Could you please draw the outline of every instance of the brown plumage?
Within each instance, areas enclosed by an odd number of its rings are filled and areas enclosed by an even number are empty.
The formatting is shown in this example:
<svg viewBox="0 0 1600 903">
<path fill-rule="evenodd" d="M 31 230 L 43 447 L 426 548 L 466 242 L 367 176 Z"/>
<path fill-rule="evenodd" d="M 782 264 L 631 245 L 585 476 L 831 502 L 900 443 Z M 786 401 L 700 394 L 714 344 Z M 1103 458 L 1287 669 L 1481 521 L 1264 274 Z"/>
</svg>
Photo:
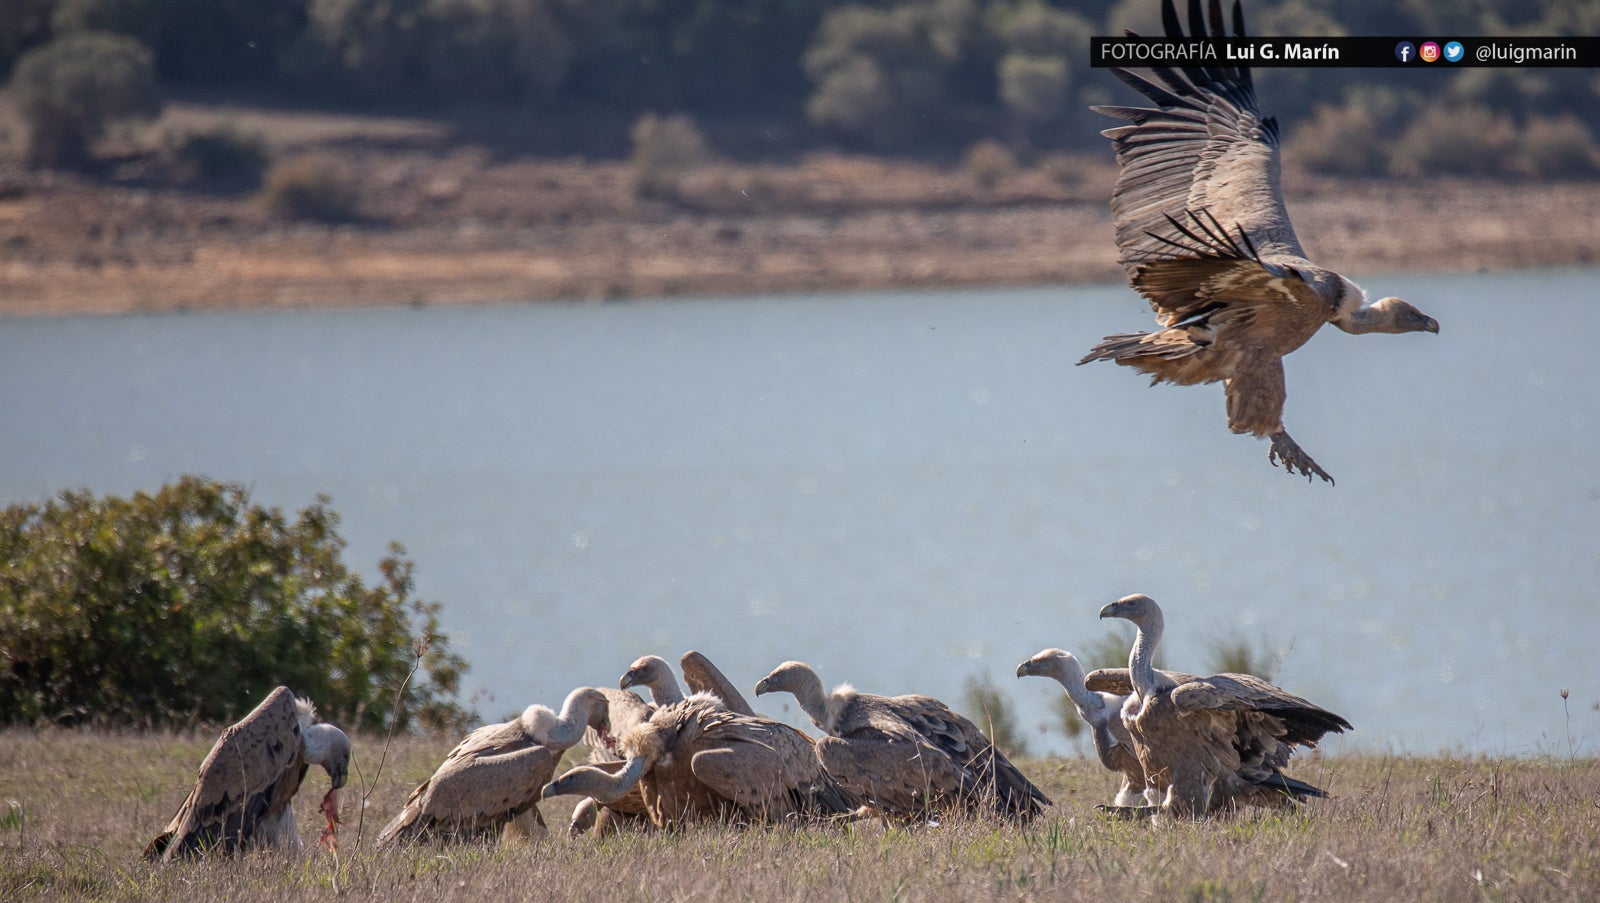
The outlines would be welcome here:
<svg viewBox="0 0 1600 903">
<path fill-rule="evenodd" d="M 224 730 L 201 765 L 195 785 L 161 835 L 153 839 L 143 852 L 146 859 L 167 861 L 214 851 L 232 853 L 250 846 L 301 848 L 291 802 L 301 785 L 309 765 L 320 764 L 331 778 L 330 796 L 347 780 L 350 739 L 335 726 L 316 722 L 315 709 L 308 700 L 296 700 L 288 687 L 278 687 L 238 722 Z"/>
<path fill-rule="evenodd" d="M 811 819 L 845 813 L 854 805 L 818 761 L 807 736 L 771 719 L 734 713 L 712 694 L 698 693 L 676 703 L 664 706 L 621 740 L 628 760 L 614 773 L 596 766 L 577 766 L 544 788 L 544 798 L 570 794 L 592 797 L 604 806 L 639 788 L 653 824 L 671 829 L 696 822 L 752 823 Z"/>
<path fill-rule="evenodd" d="M 637 659 L 619 681 L 620 690 L 602 689 L 610 702 L 611 731 L 603 735 L 592 730 L 584 738 L 591 752 L 590 764 L 604 766 L 622 763 L 621 737 L 649 719 L 663 701 L 682 701 L 683 694 L 664 659 L 652 655 Z M 632 827 L 649 823 L 649 815 L 641 792 L 637 789 L 603 806 L 592 800 L 582 800 L 574 810 L 568 829 L 569 836 L 578 836 L 592 829 L 602 837 L 625 826 Z M 690 650 L 681 657 L 679 665 L 692 692 L 710 692 L 736 713 L 755 716 L 747 701 L 717 667 L 701 652 Z M 645 703 L 626 689 L 640 685 L 650 690 L 655 704 Z"/>
<path fill-rule="evenodd" d="M 541 788 L 549 781 L 564 751 L 581 741 L 587 728 L 605 732 L 609 725 L 606 696 L 594 688 L 579 688 L 568 695 L 559 714 L 541 705 L 529 706 L 517 720 L 478 727 L 451 750 L 437 770 L 411 793 L 401 811 L 377 834 L 378 845 L 418 839 L 473 840 L 502 835 L 515 826 L 514 834 L 541 834 L 545 824 L 537 809 Z"/>
<path fill-rule="evenodd" d="M 1325 794 L 1322 790 L 1282 774 L 1295 746 L 1314 747 L 1327 732 L 1341 733 L 1351 727 L 1345 719 L 1256 677 L 1236 673 L 1197 678 L 1154 670 L 1153 658 L 1165 626 L 1162 611 L 1152 598 L 1136 593 L 1102 608 L 1101 618 L 1126 618 L 1138 627 L 1127 674 L 1132 693 L 1122 710 L 1122 719 L 1150 785 L 1163 794 L 1160 811 L 1179 817 L 1197 817 L 1246 805 L 1284 805 Z M 1112 682 L 1088 680 L 1089 685 L 1108 686 Z"/>
<path fill-rule="evenodd" d="M 1351 334 L 1438 332 L 1438 323 L 1399 298 L 1385 297 L 1368 305 L 1366 293 L 1350 279 L 1307 260 L 1288 217 L 1280 186 L 1279 134 L 1275 120 L 1260 113 L 1247 66 L 1151 67 L 1154 81 L 1124 69 L 1110 70 L 1160 109 L 1097 105 L 1094 110 L 1132 123 L 1103 131 L 1115 148 L 1120 170 L 1111 201 L 1119 258 L 1133 287 L 1149 301 L 1161 330 L 1108 336 L 1078 363 L 1106 359 L 1178 385 L 1224 382 L 1230 430 L 1271 439 L 1268 459 L 1294 473 L 1333 479 L 1288 436 L 1281 418 L 1286 392 L 1282 358 L 1304 344 L 1327 322 Z M 1163 0 L 1163 21 L 1168 38 L 1185 39 L 1171 0 Z M 1190 34 L 1199 37 L 1208 31 L 1198 0 L 1189 0 Z M 1210 0 L 1210 36 L 1226 35 L 1220 0 Z M 1233 8 L 1234 32 L 1244 36 L 1242 11 L 1237 0 Z"/>
<path fill-rule="evenodd" d="M 756 686 L 756 694 L 790 692 L 816 725 L 828 735 L 816 741 L 817 756 L 842 786 L 870 806 L 890 818 L 921 821 L 945 812 L 987 812 L 1025 821 L 1039 814 L 1051 801 L 1022 775 L 974 724 L 934 698 L 918 695 L 889 697 L 860 693 L 845 684 L 826 696 L 821 681 L 809 665 L 791 660 L 778 667 Z"/>
</svg>

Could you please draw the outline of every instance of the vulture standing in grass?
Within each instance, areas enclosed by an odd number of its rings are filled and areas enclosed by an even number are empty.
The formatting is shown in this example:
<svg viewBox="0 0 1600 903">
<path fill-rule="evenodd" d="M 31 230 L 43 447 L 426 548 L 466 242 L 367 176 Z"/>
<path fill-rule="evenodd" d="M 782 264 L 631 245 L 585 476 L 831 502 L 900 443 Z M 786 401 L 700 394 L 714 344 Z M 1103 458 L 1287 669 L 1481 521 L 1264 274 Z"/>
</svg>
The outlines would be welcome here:
<svg viewBox="0 0 1600 903">
<path fill-rule="evenodd" d="M 1138 629 L 1129 660 L 1128 677 L 1132 693 L 1122 710 L 1122 719 L 1150 785 L 1163 794 L 1160 811 L 1179 817 L 1197 817 L 1246 805 L 1287 805 L 1326 793 L 1282 774 L 1295 745 L 1313 748 L 1327 732 L 1341 733 L 1351 727 L 1345 719 L 1258 678 L 1238 673 L 1186 680 L 1153 667 L 1154 655 L 1165 625 L 1161 609 L 1150 596 L 1134 594 L 1103 607 L 1099 617 L 1129 619 Z M 1107 684 L 1090 678 L 1087 685 L 1104 689 Z"/>
<path fill-rule="evenodd" d="M 1133 807 L 1145 804 L 1146 776 L 1133 748 L 1132 740 L 1121 720 L 1121 709 L 1128 696 L 1091 691 L 1085 685 L 1085 674 L 1080 663 L 1072 653 L 1052 648 L 1044 650 L 1018 665 L 1016 671 L 1017 677 L 1036 676 L 1051 678 L 1062 684 L 1080 719 L 1089 727 L 1099 760 L 1108 769 L 1121 775 L 1123 780 L 1113 802 L 1115 807 Z"/>
<path fill-rule="evenodd" d="M 1248 67 L 1215 64 L 1150 68 L 1153 80 L 1120 68 L 1110 71 L 1158 107 L 1095 106 L 1096 111 L 1131 123 L 1103 131 L 1113 144 L 1120 170 L 1111 201 L 1119 258 L 1133 287 L 1150 302 L 1161 330 L 1108 336 L 1078 363 L 1105 359 L 1143 371 L 1156 382 L 1190 385 L 1223 381 L 1230 430 L 1270 438 L 1269 460 L 1293 472 L 1333 480 L 1288 434 L 1281 418 L 1286 395 L 1282 358 L 1304 344 L 1327 322 L 1350 334 L 1438 332 L 1438 323 L 1398 297 L 1385 297 L 1368 304 L 1366 293 L 1350 279 L 1307 260 L 1287 215 L 1280 185 L 1279 133 L 1276 121 L 1259 111 Z M 1186 39 L 1171 0 L 1163 0 L 1163 22 L 1169 39 Z M 1199 0 L 1189 0 L 1189 36 L 1199 38 L 1208 34 Z M 1210 37 L 1226 37 L 1220 0 L 1210 0 Z M 1237 0 L 1233 8 L 1234 34 L 1244 36 L 1243 15 Z"/>
<path fill-rule="evenodd" d="M 662 706 L 644 723 L 621 739 L 626 761 L 615 772 L 595 766 L 578 766 L 544 788 L 544 798 L 572 794 L 589 797 L 606 806 L 639 788 L 653 824 L 670 829 L 697 822 L 754 823 L 814 819 L 851 812 L 855 805 L 821 766 L 808 738 L 796 729 L 766 718 L 735 713 L 710 693 L 697 693 L 677 703 Z"/>
<path fill-rule="evenodd" d="M 581 741 L 588 727 L 604 733 L 609 729 L 607 698 L 595 688 L 578 688 L 568 695 L 559 714 L 542 705 L 530 705 L 515 721 L 486 725 L 473 731 L 452 750 L 432 776 L 412 791 L 401 812 L 377 834 L 378 845 L 424 838 L 474 840 L 499 834 L 503 838 L 541 834 L 546 826 L 537 808 L 542 786 L 549 781 L 564 751 Z"/>
<path fill-rule="evenodd" d="M 843 787 L 886 818 L 919 822 L 943 812 L 987 812 L 1023 821 L 1040 814 L 1051 801 L 1022 775 L 974 724 L 931 697 L 916 695 L 889 697 L 860 693 L 844 684 L 825 696 L 822 682 L 810 666 L 792 660 L 781 665 L 756 685 L 756 694 L 790 692 L 814 723 L 828 735 L 816 741 L 817 757 Z"/>
<path fill-rule="evenodd" d="M 296 700 L 289 688 L 279 686 L 239 722 L 225 729 L 200 766 L 197 782 L 168 825 L 144 850 L 145 859 L 166 861 L 216 850 L 229 854 L 252 845 L 299 850 L 301 846 L 291 803 L 310 765 L 321 765 L 329 776 L 331 787 L 323 802 L 328 811 L 336 812 L 336 790 L 346 782 L 351 746 L 349 738 L 336 726 L 317 722 L 314 706 L 306 699 Z"/>
<path fill-rule="evenodd" d="M 603 736 L 592 730 L 584 738 L 591 752 L 590 764 L 615 772 L 624 760 L 619 740 L 636 726 L 647 721 L 658 705 L 681 701 L 683 695 L 666 661 L 658 656 L 646 656 L 635 661 L 620 681 L 620 690 L 602 689 L 610 702 L 611 731 Z M 648 820 L 649 815 L 641 793 L 636 790 L 604 806 L 591 799 L 582 800 L 574 810 L 568 830 L 569 836 L 578 836 L 592 829 L 602 837 L 625 825 Z M 702 653 L 692 650 L 681 656 L 680 665 L 686 682 L 694 692 L 710 692 L 736 713 L 755 716 L 749 704 L 722 672 Z M 656 704 L 646 704 L 627 689 L 636 686 L 648 687 Z"/>
</svg>

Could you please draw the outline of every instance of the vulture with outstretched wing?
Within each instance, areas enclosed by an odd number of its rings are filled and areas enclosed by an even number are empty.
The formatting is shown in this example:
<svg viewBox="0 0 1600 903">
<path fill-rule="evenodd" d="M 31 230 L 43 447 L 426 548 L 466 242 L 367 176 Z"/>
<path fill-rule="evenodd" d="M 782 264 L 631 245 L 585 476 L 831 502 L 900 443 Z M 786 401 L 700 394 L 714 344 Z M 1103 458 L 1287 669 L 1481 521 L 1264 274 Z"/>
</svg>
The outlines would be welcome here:
<svg viewBox="0 0 1600 903">
<path fill-rule="evenodd" d="M 1260 113 L 1248 67 L 1215 64 L 1150 68 L 1152 79 L 1121 68 L 1110 71 L 1157 107 L 1095 106 L 1093 110 L 1130 123 L 1103 131 L 1112 142 L 1120 170 L 1111 201 L 1118 255 L 1133 287 L 1150 302 L 1161 330 L 1108 336 L 1078 363 L 1108 360 L 1140 370 L 1157 382 L 1191 385 L 1223 381 L 1230 430 L 1270 439 L 1269 459 L 1292 472 L 1333 480 L 1288 434 L 1282 416 L 1286 393 L 1282 358 L 1308 341 L 1326 322 L 1352 334 L 1438 332 L 1438 322 L 1397 297 L 1383 297 L 1372 303 L 1354 281 L 1308 261 L 1290 223 L 1280 185 L 1280 142 L 1277 121 Z M 1179 41 L 1187 39 L 1171 0 L 1162 0 L 1166 37 Z M 1208 36 L 1199 0 L 1189 0 L 1189 38 Z M 1209 37 L 1227 37 L 1220 0 L 1210 0 Z M 1245 36 L 1242 12 L 1237 0 L 1232 10 L 1235 36 Z"/>
<path fill-rule="evenodd" d="M 1224 674 L 1201 678 L 1158 671 L 1153 666 L 1155 652 L 1164 631 L 1164 615 L 1155 600 L 1137 593 L 1103 607 L 1100 617 L 1129 619 L 1138 628 L 1127 671 L 1131 692 L 1120 715 L 1150 785 L 1164 796 L 1156 810 L 1188 819 L 1247 805 L 1282 806 L 1325 794 L 1321 789 L 1282 774 L 1296 745 L 1313 748 L 1327 732 L 1341 733 L 1352 727 L 1345 719 L 1252 675 Z M 1091 674 L 1088 686 L 1106 686 L 1109 682 L 1097 683 Z"/>
</svg>

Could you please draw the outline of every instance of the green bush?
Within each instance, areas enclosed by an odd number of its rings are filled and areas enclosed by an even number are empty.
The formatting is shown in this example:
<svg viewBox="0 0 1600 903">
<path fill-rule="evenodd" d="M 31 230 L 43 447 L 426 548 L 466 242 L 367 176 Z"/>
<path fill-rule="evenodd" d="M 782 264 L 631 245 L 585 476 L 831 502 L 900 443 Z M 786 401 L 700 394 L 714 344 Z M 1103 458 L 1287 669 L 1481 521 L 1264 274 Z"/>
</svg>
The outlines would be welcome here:
<svg viewBox="0 0 1600 903">
<path fill-rule="evenodd" d="M 984 189 L 991 190 L 1017 171 L 1017 161 L 1012 152 L 1003 145 L 991 139 L 986 139 L 971 146 L 963 157 L 963 168 Z"/>
<path fill-rule="evenodd" d="M 682 114 L 663 117 L 648 112 L 636 122 L 630 133 L 633 148 L 630 159 L 630 177 L 634 193 L 640 197 L 674 199 L 678 197 L 681 181 L 688 172 L 708 160 L 707 146 L 703 135 L 690 118 Z"/>
<path fill-rule="evenodd" d="M 1386 163 L 1384 151 L 1386 144 L 1372 115 L 1365 107 L 1354 103 L 1339 106 L 1319 105 L 1311 119 L 1303 121 L 1290 134 L 1284 150 L 1284 157 L 1317 172 L 1350 176 L 1374 176 L 1383 174 Z"/>
<path fill-rule="evenodd" d="M 1287 650 L 1275 650 L 1271 641 L 1263 635 L 1259 640 L 1253 641 L 1235 632 L 1215 634 L 1208 639 L 1209 665 L 1213 673 L 1239 673 L 1248 674 L 1270 681 L 1281 666 Z"/>
<path fill-rule="evenodd" d="M 995 684 L 988 674 L 981 677 L 969 676 L 965 682 L 963 700 L 963 714 L 979 728 L 1003 754 L 1009 757 L 1023 758 L 1027 756 L 1027 745 L 1018 726 L 1014 709 L 1009 699 Z"/>
<path fill-rule="evenodd" d="M 10 86 L 15 105 L 29 129 L 28 157 L 37 164 L 55 166 L 80 166 L 89 159 L 89 148 L 114 122 L 155 116 L 161 109 L 150 51 L 134 39 L 118 35 L 88 32 L 60 38 L 24 54 L 17 63 Z"/>
<path fill-rule="evenodd" d="M 260 138 L 241 134 L 231 129 L 223 128 L 209 131 L 189 133 L 176 140 L 172 150 L 176 165 L 186 177 L 212 184 L 233 185 L 255 188 L 261 184 L 268 159 L 266 146 Z"/>
<path fill-rule="evenodd" d="M 0 511 L 0 721 L 172 725 L 234 719 L 281 683 L 313 699 L 324 716 L 349 728 L 376 729 L 417 718 L 431 726 L 458 726 L 467 716 L 454 701 L 465 666 L 438 629 L 439 605 L 412 599 L 412 566 L 397 545 L 379 564 L 381 582 L 369 587 L 343 565 L 337 516 L 321 497 L 291 520 L 278 509 L 252 505 L 243 486 L 186 477 L 155 492 L 123 498 L 68 491 L 44 505 L 15 505 Z"/>
<path fill-rule="evenodd" d="M 260 202 L 272 213 L 290 218 L 338 222 L 356 218 L 357 192 L 335 160 L 317 154 L 303 154 L 272 165 L 266 172 L 259 196 Z"/>
<path fill-rule="evenodd" d="M 1508 116 L 1480 107 L 1467 107 L 1458 109 L 1432 108 L 1420 116 L 1392 147 L 1389 163 L 1392 174 L 1403 176 L 1436 175 L 1487 175 L 1504 173 L 1511 170 L 1518 147 L 1518 132 Z"/>
<path fill-rule="evenodd" d="M 1534 176 L 1542 178 L 1584 176 L 1594 175 L 1600 166 L 1600 161 L 1593 139 L 1582 121 L 1571 114 L 1552 118 L 1536 117 L 1529 120 L 1521 132 L 1520 152 L 1524 167 Z"/>
<path fill-rule="evenodd" d="M 1025 125 L 1047 122 L 1060 118 L 1066 113 L 1071 93 L 1071 71 L 1065 58 L 1012 52 L 1001 59 L 999 66 L 1000 97 L 1008 109 Z"/>
<path fill-rule="evenodd" d="M 968 0 L 943 0 L 935 3 L 911 3 L 884 10 L 852 5 L 829 11 L 804 55 L 803 66 L 816 88 L 805 107 L 810 122 L 845 137 L 862 140 L 879 147 L 889 147 L 949 125 L 950 108 L 960 100 L 959 90 L 965 80 L 962 65 L 978 56 L 971 45 L 983 32 L 975 6 Z"/>
</svg>

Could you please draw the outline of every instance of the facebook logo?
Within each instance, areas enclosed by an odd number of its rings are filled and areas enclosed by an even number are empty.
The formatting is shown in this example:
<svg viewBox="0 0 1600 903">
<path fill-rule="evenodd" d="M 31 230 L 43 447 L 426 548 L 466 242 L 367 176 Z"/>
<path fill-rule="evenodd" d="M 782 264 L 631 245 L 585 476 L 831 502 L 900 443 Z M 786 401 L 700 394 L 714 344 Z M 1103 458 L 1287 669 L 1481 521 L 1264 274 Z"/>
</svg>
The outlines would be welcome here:
<svg viewBox="0 0 1600 903">
<path fill-rule="evenodd" d="M 1400 41 L 1395 48 L 1395 53 L 1398 59 L 1403 63 L 1409 62 L 1416 54 L 1416 47 L 1412 42 L 1406 41 Z"/>
</svg>

